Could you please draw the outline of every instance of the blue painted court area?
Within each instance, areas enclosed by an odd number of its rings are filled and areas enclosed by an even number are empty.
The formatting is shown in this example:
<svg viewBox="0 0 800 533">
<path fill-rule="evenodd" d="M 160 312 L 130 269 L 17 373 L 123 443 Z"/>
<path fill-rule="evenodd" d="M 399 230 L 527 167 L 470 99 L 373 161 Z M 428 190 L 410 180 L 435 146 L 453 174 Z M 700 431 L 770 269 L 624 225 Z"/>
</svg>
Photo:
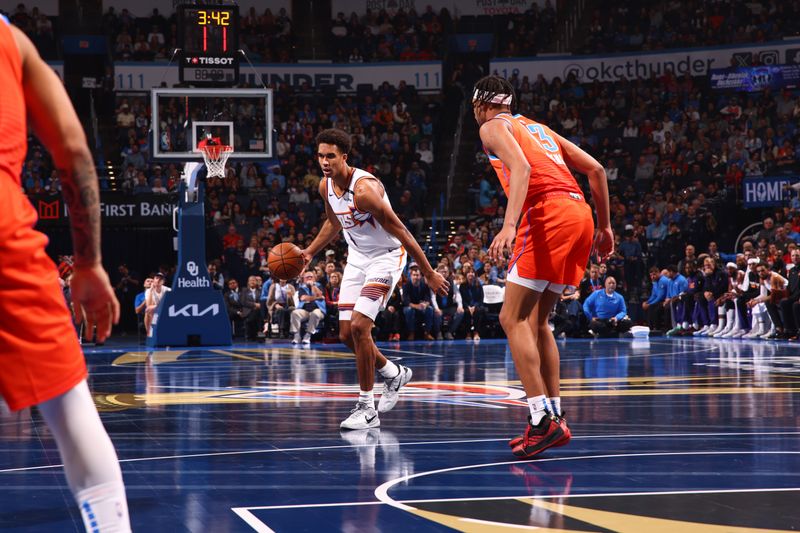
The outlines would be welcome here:
<svg viewBox="0 0 800 533">
<path fill-rule="evenodd" d="M 527 411 L 524 397 L 505 341 L 396 343 L 380 345 L 387 355 L 413 368 L 414 376 L 394 410 L 381 416 L 381 428 L 341 433 L 338 426 L 354 405 L 357 393 L 354 358 L 338 345 L 316 345 L 305 349 L 286 344 L 248 344 L 229 349 L 175 349 L 151 352 L 117 342 L 86 350 L 92 376 L 90 386 L 122 462 L 134 531 L 152 532 L 445 531 L 709 531 L 800 530 L 800 344 L 700 339 L 559 340 L 562 353 L 562 402 L 575 436 L 567 446 L 546 451 L 537 460 L 516 461 L 505 441 L 522 432 Z M 0 416 L 0 531 L 51 532 L 82 531 L 81 521 L 66 485 L 54 441 L 36 410 Z"/>
</svg>

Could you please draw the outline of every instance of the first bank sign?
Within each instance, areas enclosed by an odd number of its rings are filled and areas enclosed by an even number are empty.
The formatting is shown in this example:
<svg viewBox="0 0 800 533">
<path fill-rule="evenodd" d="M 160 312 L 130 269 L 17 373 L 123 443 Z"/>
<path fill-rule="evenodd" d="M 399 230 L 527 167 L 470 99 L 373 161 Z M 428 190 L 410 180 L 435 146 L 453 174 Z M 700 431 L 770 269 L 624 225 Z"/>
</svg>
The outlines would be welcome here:
<svg viewBox="0 0 800 533">
<path fill-rule="evenodd" d="M 782 206 L 787 204 L 791 198 L 792 194 L 792 190 L 787 190 L 787 186 L 797 182 L 800 178 L 793 176 L 782 176 L 778 177 L 748 178 L 743 180 L 742 185 L 744 208 L 752 208 Z"/>
</svg>

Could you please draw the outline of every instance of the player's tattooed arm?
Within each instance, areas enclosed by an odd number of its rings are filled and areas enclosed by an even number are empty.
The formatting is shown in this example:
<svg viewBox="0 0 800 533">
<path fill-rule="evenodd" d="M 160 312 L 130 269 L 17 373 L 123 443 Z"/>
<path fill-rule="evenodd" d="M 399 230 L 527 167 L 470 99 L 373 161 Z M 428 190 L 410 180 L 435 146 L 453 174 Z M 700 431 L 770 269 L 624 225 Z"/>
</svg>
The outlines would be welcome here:
<svg viewBox="0 0 800 533">
<path fill-rule="evenodd" d="M 19 50 L 23 73 L 22 84 L 29 122 L 37 136 L 52 155 L 55 165 L 60 171 L 65 200 L 70 211 L 76 266 L 100 265 L 100 219 L 97 177 L 84 131 L 63 84 L 51 68 L 42 60 L 32 42 L 17 28 L 12 27 L 12 32 Z"/>
<path fill-rule="evenodd" d="M 60 169 L 64 199 L 69 209 L 75 260 L 76 265 L 92 265 L 100 263 L 100 206 L 96 172 L 90 157 L 87 161 L 76 161 L 73 167 Z"/>
</svg>

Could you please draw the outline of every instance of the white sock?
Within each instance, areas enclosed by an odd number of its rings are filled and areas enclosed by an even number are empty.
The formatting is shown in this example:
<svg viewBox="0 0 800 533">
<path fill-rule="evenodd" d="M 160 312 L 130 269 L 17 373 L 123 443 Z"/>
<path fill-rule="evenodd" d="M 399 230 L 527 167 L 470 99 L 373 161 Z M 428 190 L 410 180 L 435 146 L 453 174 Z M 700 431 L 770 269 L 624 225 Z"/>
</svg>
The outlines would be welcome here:
<svg viewBox="0 0 800 533">
<path fill-rule="evenodd" d="M 561 416 L 562 414 L 561 408 L 560 397 L 551 397 L 549 400 L 551 407 L 550 411 L 557 416 Z"/>
<path fill-rule="evenodd" d="M 98 531 L 129 532 L 130 528 L 123 481 L 115 450 L 99 418 L 85 380 L 66 393 L 39 405 L 40 410 L 57 443 L 70 489 L 81 509 L 87 531 Z M 92 528 L 85 505 L 86 501 L 98 527 Z"/>
<path fill-rule="evenodd" d="M 374 394 L 372 390 L 366 392 L 364 391 L 360 391 L 359 396 L 359 403 L 362 403 L 373 409 L 375 408 Z"/>
<path fill-rule="evenodd" d="M 400 372 L 398 365 L 387 359 L 386 363 L 383 367 L 378 369 L 378 371 L 383 378 L 394 378 L 398 376 Z"/>
<path fill-rule="evenodd" d="M 76 500 L 80 508 L 84 523 L 87 532 L 93 532 L 104 533 L 108 532 L 121 533 L 131 532 L 124 486 L 121 480 L 101 484 L 76 492 Z"/>
<path fill-rule="evenodd" d="M 546 415 L 546 399 L 545 395 L 540 395 L 532 398 L 528 396 L 527 400 L 531 417 L 531 425 L 536 426 Z"/>
</svg>

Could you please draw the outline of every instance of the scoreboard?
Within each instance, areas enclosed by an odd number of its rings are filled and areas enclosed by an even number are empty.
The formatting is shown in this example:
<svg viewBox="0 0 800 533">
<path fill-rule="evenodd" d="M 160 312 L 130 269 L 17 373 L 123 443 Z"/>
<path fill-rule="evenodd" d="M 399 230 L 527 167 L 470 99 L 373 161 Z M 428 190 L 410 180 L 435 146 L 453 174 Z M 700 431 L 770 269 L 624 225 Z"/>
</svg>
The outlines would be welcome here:
<svg viewBox="0 0 800 533">
<path fill-rule="evenodd" d="M 180 50 L 179 65 L 179 78 L 181 82 L 196 85 L 229 85 L 238 83 L 239 71 L 239 11 L 237 5 L 205 5 L 185 4 L 178 7 L 178 46 Z"/>
</svg>

